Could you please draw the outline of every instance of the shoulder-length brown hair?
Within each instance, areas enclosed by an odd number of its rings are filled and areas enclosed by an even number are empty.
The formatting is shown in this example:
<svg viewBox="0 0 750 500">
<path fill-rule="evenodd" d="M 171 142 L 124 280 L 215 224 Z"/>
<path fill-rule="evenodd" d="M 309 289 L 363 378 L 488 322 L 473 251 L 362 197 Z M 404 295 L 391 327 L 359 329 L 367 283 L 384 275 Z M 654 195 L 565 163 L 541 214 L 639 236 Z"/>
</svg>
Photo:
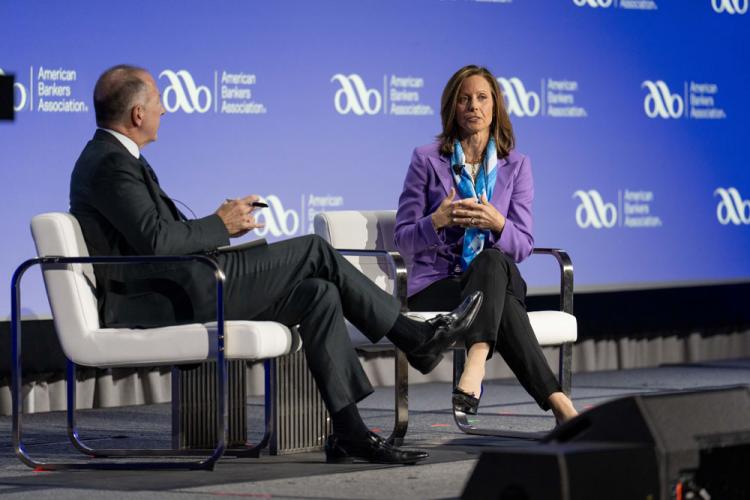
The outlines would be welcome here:
<svg viewBox="0 0 750 500">
<path fill-rule="evenodd" d="M 449 80 L 442 93 L 441 106 L 442 133 L 436 137 L 440 143 L 440 153 L 449 156 L 453 154 L 454 141 L 459 138 L 460 131 L 455 119 L 457 99 L 462 85 L 466 78 L 477 75 L 484 77 L 490 86 L 494 104 L 490 133 L 496 142 L 498 157 L 505 158 L 515 146 L 515 141 L 512 127 L 497 80 L 487 68 L 474 65 L 468 65 L 458 70 Z"/>
</svg>

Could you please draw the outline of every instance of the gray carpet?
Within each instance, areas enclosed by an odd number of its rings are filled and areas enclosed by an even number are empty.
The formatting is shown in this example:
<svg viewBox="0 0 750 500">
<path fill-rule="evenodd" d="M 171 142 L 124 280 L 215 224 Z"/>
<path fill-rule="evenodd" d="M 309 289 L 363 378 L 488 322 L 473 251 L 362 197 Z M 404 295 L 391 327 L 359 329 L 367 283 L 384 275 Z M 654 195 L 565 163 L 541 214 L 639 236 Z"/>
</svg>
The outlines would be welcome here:
<svg viewBox="0 0 750 500">
<path fill-rule="evenodd" d="M 110 471 L 34 472 L 14 458 L 10 436 L 10 417 L 0 417 L 0 494 L 5 498 L 204 498 L 218 496 L 303 499 L 342 498 L 360 499 L 375 498 L 454 498 L 459 496 L 482 450 L 499 447 L 534 446 L 535 442 L 465 435 L 456 428 L 449 408 L 449 384 L 425 384 L 410 386 L 410 420 L 406 446 L 427 449 L 432 456 L 426 463 L 416 466 L 389 466 L 362 464 L 325 465 L 322 452 L 273 457 L 265 455 L 258 459 L 225 457 L 212 472 L 154 471 L 145 472 Z M 583 410 L 612 399 L 630 394 L 744 384 L 750 383 L 750 360 L 729 361 L 634 370 L 586 373 L 574 376 L 573 395 L 577 408 Z M 169 405 L 145 406 L 83 411 L 79 413 L 82 438 L 96 447 L 169 446 L 170 428 Z M 553 418 L 539 409 L 514 380 L 497 380 L 486 383 L 480 413 L 473 423 L 489 428 L 530 431 L 547 431 L 555 425 Z M 64 414 L 57 412 L 25 416 L 24 433 L 29 452 L 35 456 L 58 460 L 80 459 L 66 441 Z M 392 424 L 393 388 L 381 388 L 359 406 L 367 422 L 375 430 L 387 434 Z M 260 397 L 248 400 L 250 441 L 260 439 L 262 408 Z"/>
</svg>

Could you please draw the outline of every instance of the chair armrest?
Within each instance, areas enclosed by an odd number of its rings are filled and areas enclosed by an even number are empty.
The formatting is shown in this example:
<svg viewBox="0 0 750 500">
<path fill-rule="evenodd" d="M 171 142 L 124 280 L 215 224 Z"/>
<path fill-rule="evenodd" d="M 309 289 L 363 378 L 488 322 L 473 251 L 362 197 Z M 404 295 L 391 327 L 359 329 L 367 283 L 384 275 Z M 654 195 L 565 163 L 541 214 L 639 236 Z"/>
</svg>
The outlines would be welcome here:
<svg viewBox="0 0 750 500">
<path fill-rule="evenodd" d="M 335 249 L 344 256 L 384 256 L 388 262 L 395 277 L 394 295 L 399 301 L 401 305 L 401 312 L 408 312 L 407 301 L 407 270 L 405 261 L 399 252 L 382 250 L 341 249 Z"/>
<path fill-rule="evenodd" d="M 136 264 L 160 262 L 187 262 L 196 261 L 208 266 L 213 270 L 216 281 L 217 303 L 216 317 L 217 323 L 217 351 L 219 360 L 223 360 L 224 344 L 224 286 L 225 276 L 221 268 L 216 261 L 204 255 L 192 255 L 160 256 L 105 256 L 71 257 L 51 256 L 29 259 L 22 263 L 13 273 L 11 283 L 11 319 L 14 362 L 20 362 L 20 285 L 21 279 L 27 270 L 36 265 L 99 264 Z"/>
<path fill-rule="evenodd" d="M 220 277 L 216 276 L 220 281 L 224 281 L 223 271 L 218 265 L 215 260 L 205 255 L 197 254 L 191 254 L 189 255 L 155 255 L 151 256 L 147 255 L 121 256 L 80 256 L 74 257 L 52 256 L 40 257 L 29 259 L 21 264 L 17 269 L 15 273 L 23 273 L 31 266 L 39 264 L 43 265 L 50 264 L 131 264 L 161 262 L 179 262 L 198 261 L 203 263 L 219 273 Z"/>
<path fill-rule="evenodd" d="M 534 248 L 532 251 L 533 254 L 544 254 L 554 256 L 559 265 L 560 273 L 560 310 L 573 315 L 573 298 L 574 294 L 573 265 L 569 255 L 566 251 L 560 249 L 550 248 Z"/>
</svg>

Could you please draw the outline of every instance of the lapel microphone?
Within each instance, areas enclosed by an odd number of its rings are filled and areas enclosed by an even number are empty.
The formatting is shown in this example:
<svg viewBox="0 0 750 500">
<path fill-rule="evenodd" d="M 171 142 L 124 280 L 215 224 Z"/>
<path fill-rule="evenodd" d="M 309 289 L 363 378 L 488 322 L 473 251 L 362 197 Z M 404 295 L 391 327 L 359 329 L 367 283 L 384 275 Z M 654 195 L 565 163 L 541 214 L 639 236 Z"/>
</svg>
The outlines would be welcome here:
<svg viewBox="0 0 750 500">
<path fill-rule="evenodd" d="M 456 164 L 452 166 L 453 172 L 454 170 L 455 175 L 460 176 L 463 166 L 458 164 Z"/>
</svg>

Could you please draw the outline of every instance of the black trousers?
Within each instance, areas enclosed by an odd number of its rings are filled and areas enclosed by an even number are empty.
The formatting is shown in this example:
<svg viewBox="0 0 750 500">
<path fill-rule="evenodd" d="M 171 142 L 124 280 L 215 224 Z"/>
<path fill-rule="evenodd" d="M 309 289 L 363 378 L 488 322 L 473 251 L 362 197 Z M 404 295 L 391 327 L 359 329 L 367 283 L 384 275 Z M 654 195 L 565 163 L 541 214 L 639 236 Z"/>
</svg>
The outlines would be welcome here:
<svg viewBox="0 0 750 500">
<path fill-rule="evenodd" d="M 498 249 L 485 249 L 471 263 L 462 276 L 450 277 L 436 282 L 409 298 L 409 309 L 415 311 L 439 311 L 452 310 L 469 294 L 478 290 L 484 292 L 484 302 L 469 332 L 465 337 L 467 349 L 476 342 L 486 342 L 490 344 L 490 358 L 494 350 L 498 351 L 526 390 L 544 410 L 550 409 L 546 400 L 552 393 L 562 390 L 545 358 L 531 326 L 525 306 L 526 285 L 515 263 Z"/>
<path fill-rule="evenodd" d="M 373 391 L 352 344 L 345 326 L 345 317 L 373 342 L 377 342 L 392 328 L 400 311 L 400 306 L 396 298 L 382 290 L 355 268 L 324 240 L 313 234 L 276 243 L 218 255 L 217 258 L 225 273 L 225 315 L 228 320 L 272 320 L 289 326 L 298 325 L 307 362 L 329 412 L 333 413 L 364 398 Z"/>
</svg>

